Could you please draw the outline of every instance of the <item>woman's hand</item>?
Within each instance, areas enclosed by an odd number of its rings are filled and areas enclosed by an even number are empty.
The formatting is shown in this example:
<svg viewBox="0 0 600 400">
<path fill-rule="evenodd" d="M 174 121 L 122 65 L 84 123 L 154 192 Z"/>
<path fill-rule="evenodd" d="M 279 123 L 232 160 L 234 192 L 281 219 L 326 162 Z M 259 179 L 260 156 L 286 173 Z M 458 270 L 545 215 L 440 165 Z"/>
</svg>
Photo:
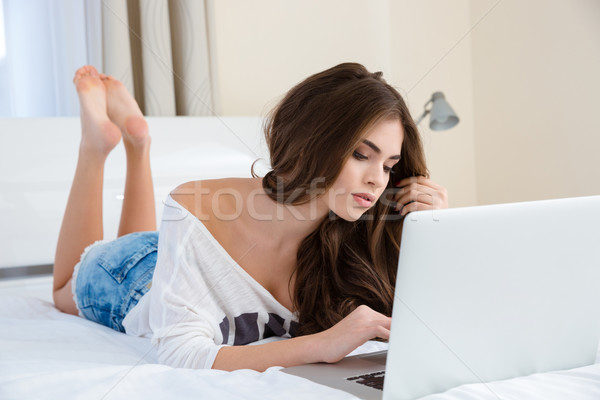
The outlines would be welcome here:
<svg viewBox="0 0 600 400">
<path fill-rule="evenodd" d="M 372 339 L 377 338 L 388 340 L 390 334 L 391 318 L 375 311 L 365 305 L 361 305 L 334 326 L 324 331 L 314 334 L 318 341 L 315 350 L 319 354 L 320 361 L 331 363 L 339 361 L 359 346 Z"/>
<path fill-rule="evenodd" d="M 394 196 L 394 200 L 397 204 L 395 208 L 403 216 L 409 212 L 414 211 L 448 208 L 448 194 L 446 189 L 427 178 L 421 176 L 417 177 L 409 177 L 401 180 L 393 185 L 398 189 Z"/>
<path fill-rule="evenodd" d="M 247 368 L 263 371 L 274 366 L 288 367 L 311 363 L 322 362 L 332 363 L 340 360 L 368 340 L 378 338 L 389 340 L 391 319 L 362 304 L 339 322 L 329 329 L 313 334 L 263 344 L 248 346 L 223 346 L 219 350 L 211 368 L 230 371 Z"/>
</svg>

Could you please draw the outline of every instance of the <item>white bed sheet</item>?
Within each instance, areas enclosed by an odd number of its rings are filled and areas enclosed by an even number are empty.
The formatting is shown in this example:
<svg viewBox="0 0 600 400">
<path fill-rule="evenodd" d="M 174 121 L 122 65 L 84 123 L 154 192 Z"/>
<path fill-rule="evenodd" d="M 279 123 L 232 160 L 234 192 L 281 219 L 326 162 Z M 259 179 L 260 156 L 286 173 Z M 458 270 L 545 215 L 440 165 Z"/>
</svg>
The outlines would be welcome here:
<svg viewBox="0 0 600 400">
<path fill-rule="evenodd" d="M 280 372 L 280 367 L 273 367 L 262 373 L 250 370 L 229 371 L 177 369 L 155 363 L 155 353 L 147 339 L 131 337 L 83 319 L 58 312 L 50 302 L 34 297 L 11 295 L 0 295 L 0 399 L 144 399 L 237 399 L 354 399 L 346 393 L 316 384 L 307 380 Z M 424 400 L 512 399 L 527 400 L 600 399 L 600 363 L 570 370 L 539 374 L 485 384 L 464 385 L 441 394 L 426 396 Z M 369 342 L 359 351 L 370 351 L 382 347 L 381 343 Z"/>
</svg>

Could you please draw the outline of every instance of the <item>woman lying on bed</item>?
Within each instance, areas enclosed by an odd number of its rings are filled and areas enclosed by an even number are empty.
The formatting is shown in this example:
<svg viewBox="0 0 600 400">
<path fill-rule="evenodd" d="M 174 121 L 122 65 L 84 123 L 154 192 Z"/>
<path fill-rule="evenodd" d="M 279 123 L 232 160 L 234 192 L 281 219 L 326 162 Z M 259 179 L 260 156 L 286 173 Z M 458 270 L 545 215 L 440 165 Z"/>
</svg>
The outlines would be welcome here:
<svg viewBox="0 0 600 400">
<path fill-rule="evenodd" d="M 151 337 L 161 362 L 175 367 L 264 370 L 272 366 L 288 366 L 316 362 L 336 362 L 370 339 L 389 337 L 402 218 L 410 211 L 448 207 L 446 190 L 429 179 L 418 131 L 400 94 L 383 80 L 380 72 L 370 73 L 362 65 L 346 63 L 316 74 L 292 88 L 267 119 L 265 133 L 273 169 L 262 178 L 234 178 L 189 182 L 174 189 L 166 200 L 160 231 L 156 232 L 154 196 L 150 168 L 148 126 L 137 104 L 121 83 L 87 65 L 77 71 L 74 80 L 80 100 L 82 133 L 79 158 L 58 241 L 54 269 L 54 300 L 58 309 L 133 335 Z M 126 182 L 118 238 L 104 243 L 102 223 L 103 172 L 105 159 L 122 137 L 127 156 Z M 272 336 L 290 338 L 251 346 L 240 346 Z"/>
</svg>

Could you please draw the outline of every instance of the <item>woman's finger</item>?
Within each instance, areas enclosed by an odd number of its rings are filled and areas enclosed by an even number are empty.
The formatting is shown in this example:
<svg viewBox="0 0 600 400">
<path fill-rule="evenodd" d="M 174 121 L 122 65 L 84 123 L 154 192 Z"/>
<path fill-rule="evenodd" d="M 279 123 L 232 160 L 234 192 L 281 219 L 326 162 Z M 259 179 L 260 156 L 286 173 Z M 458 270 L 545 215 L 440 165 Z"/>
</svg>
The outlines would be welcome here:
<svg viewBox="0 0 600 400">
<path fill-rule="evenodd" d="M 418 202 L 413 202 L 403 206 L 400 211 L 401 216 L 405 216 L 407 213 L 415 211 L 431 210 L 434 208 L 430 205 Z"/>
<path fill-rule="evenodd" d="M 392 201 L 396 203 L 394 208 L 397 212 L 404 206 L 412 202 L 417 202 L 429 205 L 436 209 L 448 208 L 448 197 L 447 190 L 443 187 L 424 177 L 409 177 L 397 182 L 398 189 L 395 189 Z"/>
<path fill-rule="evenodd" d="M 401 204 L 405 204 L 411 201 L 421 201 L 434 205 L 433 197 L 438 196 L 437 192 L 430 188 L 425 186 L 419 185 L 412 185 L 408 187 L 400 189 L 394 196 L 394 201 L 395 201 Z"/>
<path fill-rule="evenodd" d="M 431 180 L 422 176 L 414 177 L 408 177 L 394 183 L 394 187 L 404 187 L 409 185 L 413 183 L 418 184 L 429 187 L 435 190 L 439 190 L 443 189 L 443 187 Z"/>
</svg>

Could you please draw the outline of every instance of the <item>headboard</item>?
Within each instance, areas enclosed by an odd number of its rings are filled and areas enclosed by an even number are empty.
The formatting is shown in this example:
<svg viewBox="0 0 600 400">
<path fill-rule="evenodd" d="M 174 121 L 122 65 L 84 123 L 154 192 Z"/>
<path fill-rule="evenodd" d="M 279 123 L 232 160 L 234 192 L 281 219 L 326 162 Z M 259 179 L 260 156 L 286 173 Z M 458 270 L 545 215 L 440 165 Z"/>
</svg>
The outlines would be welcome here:
<svg viewBox="0 0 600 400">
<path fill-rule="evenodd" d="M 80 135 L 80 118 L 61 118 L 19 119 L 0 119 L 0 268 L 52 264 L 59 230 L 76 164 Z M 250 177 L 250 167 L 255 160 L 261 158 L 265 161 L 257 162 L 255 170 L 263 175 L 269 167 L 268 152 L 262 134 L 262 119 L 258 117 L 148 117 L 148 122 L 152 138 L 151 159 L 157 209 L 157 220 L 161 216 L 163 200 L 174 187 L 186 181 L 227 177 Z M 104 192 L 104 238 L 116 238 L 121 206 L 125 174 L 125 153 L 121 143 L 109 156 L 105 169 Z"/>
</svg>

